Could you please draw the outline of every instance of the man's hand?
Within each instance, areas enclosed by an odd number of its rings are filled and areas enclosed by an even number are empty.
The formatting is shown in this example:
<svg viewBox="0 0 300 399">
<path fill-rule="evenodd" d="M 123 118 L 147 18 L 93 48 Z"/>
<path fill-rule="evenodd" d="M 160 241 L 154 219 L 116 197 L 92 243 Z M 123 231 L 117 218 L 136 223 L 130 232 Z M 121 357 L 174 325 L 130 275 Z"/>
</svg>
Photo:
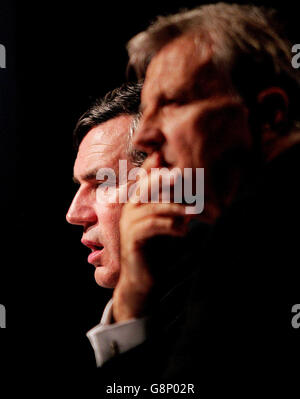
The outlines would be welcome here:
<svg viewBox="0 0 300 399">
<path fill-rule="evenodd" d="M 134 318 L 142 317 L 148 309 L 151 293 L 156 282 L 155 275 L 155 265 L 149 265 L 147 259 L 145 251 L 146 245 L 153 237 L 164 235 L 167 236 L 182 236 L 186 234 L 187 228 L 187 221 L 191 218 L 185 215 L 185 207 L 180 204 L 170 203 L 137 203 L 129 202 L 124 206 L 120 223 L 121 245 L 121 269 L 119 281 L 114 291 L 113 300 L 113 315 L 116 322 L 123 321 Z M 156 167 L 157 160 L 154 155 L 145 161 L 144 167 L 147 172 L 147 176 L 139 181 L 139 186 L 141 190 L 151 191 L 151 182 L 155 177 L 150 172 L 151 168 Z M 156 257 L 160 257 L 159 252 Z"/>
</svg>

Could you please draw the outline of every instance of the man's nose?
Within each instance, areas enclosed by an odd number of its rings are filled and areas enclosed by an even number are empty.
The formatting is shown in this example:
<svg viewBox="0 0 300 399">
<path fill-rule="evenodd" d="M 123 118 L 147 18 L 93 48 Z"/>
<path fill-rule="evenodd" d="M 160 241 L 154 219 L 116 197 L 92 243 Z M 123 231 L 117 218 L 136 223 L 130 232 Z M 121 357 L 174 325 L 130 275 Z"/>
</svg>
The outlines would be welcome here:
<svg viewBox="0 0 300 399">
<path fill-rule="evenodd" d="M 138 128 L 133 137 L 133 145 L 137 148 L 148 153 L 152 153 L 153 151 L 157 151 L 161 147 L 165 140 L 164 135 L 158 123 L 153 123 L 151 120 L 142 118 Z"/>
<path fill-rule="evenodd" d="M 81 225 L 85 228 L 97 222 L 97 216 L 92 205 L 89 200 L 82 195 L 81 196 L 80 189 L 75 196 L 68 211 L 66 216 L 66 220 L 71 224 L 77 225 Z"/>
</svg>

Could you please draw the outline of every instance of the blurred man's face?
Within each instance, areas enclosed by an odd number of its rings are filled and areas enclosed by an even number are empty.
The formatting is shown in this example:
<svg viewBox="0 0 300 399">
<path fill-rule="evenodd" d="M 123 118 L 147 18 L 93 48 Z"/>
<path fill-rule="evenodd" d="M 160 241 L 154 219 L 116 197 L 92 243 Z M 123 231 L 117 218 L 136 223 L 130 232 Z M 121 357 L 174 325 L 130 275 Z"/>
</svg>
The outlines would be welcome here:
<svg viewBox="0 0 300 399">
<path fill-rule="evenodd" d="M 200 40 L 190 35 L 180 37 L 164 47 L 152 60 L 148 68 L 142 94 L 142 106 L 143 116 L 134 140 L 136 146 L 150 153 L 160 152 L 161 166 L 185 168 L 204 168 L 205 180 L 205 208 L 211 210 L 213 217 L 218 215 L 218 202 L 223 199 L 219 195 L 230 195 L 237 182 L 239 171 L 233 169 L 231 157 L 232 150 L 247 150 L 251 145 L 251 138 L 248 126 L 248 117 L 247 110 L 238 98 L 229 93 L 229 85 L 224 77 L 213 68 L 209 50 L 200 52 L 199 47 Z M 228 188 L 228 179 L 232 187 Z"/>
<path fill-rule="evenodd" d="M 118 182 L 119 160 L 127 160 L 127 142 L 128 134 L 132 120 L 132 116 L 122 115 L 91 129 L 81 142 L 74 167 L 74 180 L 80 185 L 67 214 L 67 219 L 69 223 L 83 226 L 82 243 L 92 249 L 87 261 L 95 266 L 95 278 L 97 283 L 103 287 L 114 288 L 118 280 L 120 268 L 120 248 L 119 225 L 122 203 L 110 203 L 107 196 L 107 202 L 97 200 L 97 189 L 101 190 L 101 182 L 95 178 L 99 168 L 110 168 L 114 170 L 116 177 L 116 191 L 121 191 L 125 189 Z M 128 160 L 127 165 L 128 171 L 134 166 Z"/>
</svg>

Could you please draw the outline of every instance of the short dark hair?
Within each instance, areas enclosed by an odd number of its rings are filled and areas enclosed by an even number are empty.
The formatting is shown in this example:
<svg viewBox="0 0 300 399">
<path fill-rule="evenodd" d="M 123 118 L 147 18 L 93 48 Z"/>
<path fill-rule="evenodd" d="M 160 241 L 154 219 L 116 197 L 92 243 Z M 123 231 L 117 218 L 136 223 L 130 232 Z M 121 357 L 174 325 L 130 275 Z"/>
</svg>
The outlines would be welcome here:
<svg viewBox="0 0 300 399">
<path fill-rule="evenodd" d="M 142 87 L 142 83 L 126 83 L 119 87 L 109 92 L 102 98 L 98 98 L 79 119 L 73 132 L 74 146 L 77 152 L 81 142 L 87 133 L 93 128 L 107 121 L 122 115 L 130 115 L 134 117 L 132 125 L 128 134 L 128 144 L 129 156 L 135 165 L 140 166 L 146 157 L 146 154 L 140 151 L 133 149 L 131 143 L 133 132 L 140 117 L 139 109 L 140 103 L 140 96 Z"/>
</svg>

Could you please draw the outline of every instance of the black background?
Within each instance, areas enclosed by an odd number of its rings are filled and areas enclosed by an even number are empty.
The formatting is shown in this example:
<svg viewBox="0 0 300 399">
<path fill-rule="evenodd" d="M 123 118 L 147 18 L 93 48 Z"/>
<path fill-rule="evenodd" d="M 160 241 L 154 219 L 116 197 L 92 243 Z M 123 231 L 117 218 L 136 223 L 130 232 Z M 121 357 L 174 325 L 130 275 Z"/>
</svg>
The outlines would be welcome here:
<svg viewBox="0 0 300 399">
<path fill-rule="evenodd" d="M 0 384 L 6 376 L 16 375 L 20 376 L 20 388 L 33 390 L 37 380 L 42 379 L 48 388 L 61 391 L 77 385 L 79 376 L 83 376 L 82 370 L 88 368 L 89 350 L 84 333 L 99 321 L 103 307 L 111 294 L 110 290 L 99 288 L 94 281 L 94 267 L 86 263 L 88 251 L 80 245 L 81 229 L 66 224 L 65 215 L 76 189 L 72 181 L 72 172 L 74 157 L 72 146 L 72 130 L 80 114 L 85 111 L 91 100 L 118 86 L 124 81 L 127 58 L 125 44 L 136 33 L 145 28 L 156 15 L 174 12 L 181 8 L 199 5 L 201 1 L 117 2 L 87 1 L 70 2 L 56 1 L 14 3 L 8 0 L 2 1 L 0 8 L 0 42 L 7 47 L 7 70 L 0 70 L 1 94 L 1 142 L 0 155 L 2 240 L 0 278 L 0 302 L 7 308 L 7 330 L 0 330 L 0 363 L 1 367 Z M 300 17 L 294 1 L 277 4 L 273 1 L 257 2 L 254 4 L 265 4 L 279 8 L 287 22 L 291 43 L 299 43 L 298 21 Z M 71 372 L 71 377 L 67 377 L 67 370 Z"/>
</svg>

